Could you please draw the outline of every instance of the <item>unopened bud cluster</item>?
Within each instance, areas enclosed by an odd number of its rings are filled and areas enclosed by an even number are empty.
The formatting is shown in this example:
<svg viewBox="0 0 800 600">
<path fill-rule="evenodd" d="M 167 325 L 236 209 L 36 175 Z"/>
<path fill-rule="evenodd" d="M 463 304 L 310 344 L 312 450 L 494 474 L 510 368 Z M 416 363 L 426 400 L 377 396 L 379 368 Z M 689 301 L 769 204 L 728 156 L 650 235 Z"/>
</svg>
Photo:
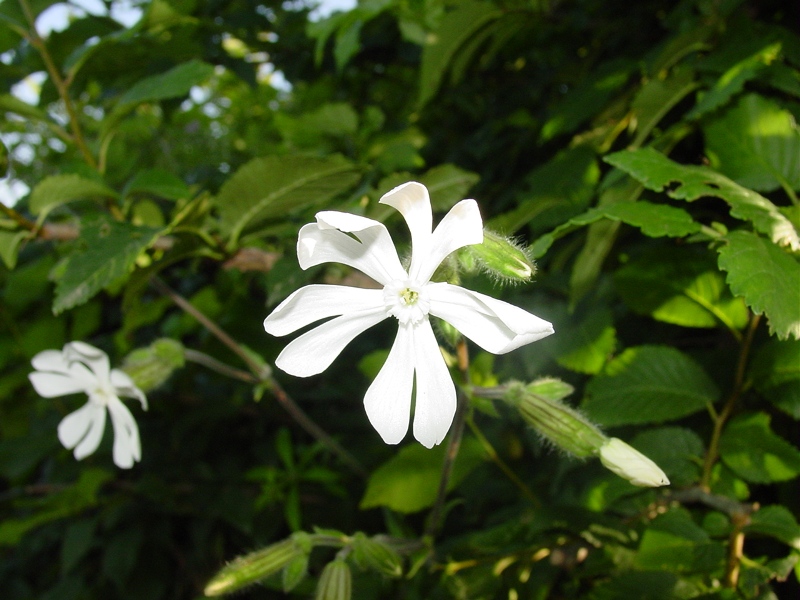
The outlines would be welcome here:
<svg viewBox="0 0 800 600">
<path fill-rule="evenodd" d="M 579 458 L 598 456 L 604 466 L 619 476 L 638 486 L 657 487 L 670 484 L 667 476 L 654 462 L 621 440 L 607 437 L 580 412 L 565 404 L 562 399 L 572 392 L 571 386 L 556 379 L 542 379 L 527 385 L 515 381 L 506 387 L 503 399 L 517 409 L 524 420 L 549 441 L 559 448 Z"/>
</svg>

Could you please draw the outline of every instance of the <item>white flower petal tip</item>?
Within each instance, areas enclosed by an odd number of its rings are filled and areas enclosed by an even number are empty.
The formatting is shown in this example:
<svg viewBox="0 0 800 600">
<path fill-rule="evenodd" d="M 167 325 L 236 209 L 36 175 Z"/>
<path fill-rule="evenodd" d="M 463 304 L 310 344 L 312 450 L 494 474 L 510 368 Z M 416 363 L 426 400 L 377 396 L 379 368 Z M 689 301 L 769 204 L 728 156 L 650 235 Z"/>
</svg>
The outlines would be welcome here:
<svg viewBox="0 0 800 600">
<path fill-rule="evenodd" d="M 389 191 L 379 201 L 400 211 L 411 233 L 412 251 L 408 271 L 402 265 L 386 226 L 366 217 L 334 211 L 321 211 L 314 222 L 301 227 L 297 245 L 298 261 L 302 269 L 330 262 L 341 263 L 355 268 L 379 283 L 383 289 L 369 290 L 336 286 L 312 285 L 301 288 L 280 303 L 264 321 L 265 332 L 282 337 L 323 319 L 329 319 L 292 340 L 275 359 L 275 366 L 292 375 L 306 377 L 323 372 L 355 336 L 388 317 L 395 317 L 399 328 L 387 362 L 366 393 L 364 403 L 368 419 L 386 443 L 397 444 L 408 432 L 412 399 L 415 403 L 413 433 L 418 441 L 429 448 L 444 441 L 456 413 L 456 390 L 433 333 L 428 316 L 440 317 L 489 352 L 502 354 L 553 333 L 553 325 L 513 305 L 446 283 L 430 282 L 435 271 L 451 252 L 484 241 L 483 223 L 477 202 L 469 198 L 454 205 L 434 229 L 431 203 L 427 188 L 419 182 L 408 182 Z"/>
<path fill-rule="evenodd" d="M 108 357 L 103 351 L 83 342 L 72 342 L 65 345 L 62 351 L 48 350 L 33 356 L 32 365 L 37 370 L 29 374 L 29 379 L 37 393 L 44 397 L 56 397 L 81 392 L 87 393 L 89 400 L 82 407 L 63 418 L 57 430 L 59 440 L 65 448 L 72 450 L 75 458 L 81 460 L 96 451 L 100 444 L 105 429 L 106 411 L 110 413 L 115 435 L 113 456 L 115 464 L 121 468 L 130 468 L 141 456 L 138 428 L 132 415 L 126 406 L 119 400 L 119 396 L 137 398 L 143 408 L 147 408 L 146 396 L 123 370 L 110 369 Z"/>
<path fill-rule="evenodd" d="M 624 442 L 616 438 L 610 438 L 600 449 L 600 460 L 604 466 L 619 476 L 626 479 L 634 485 L 645 487 L 657 487 L 669 485 L 669 480 L 664 472 L 651 460 Z"/>
</svg>

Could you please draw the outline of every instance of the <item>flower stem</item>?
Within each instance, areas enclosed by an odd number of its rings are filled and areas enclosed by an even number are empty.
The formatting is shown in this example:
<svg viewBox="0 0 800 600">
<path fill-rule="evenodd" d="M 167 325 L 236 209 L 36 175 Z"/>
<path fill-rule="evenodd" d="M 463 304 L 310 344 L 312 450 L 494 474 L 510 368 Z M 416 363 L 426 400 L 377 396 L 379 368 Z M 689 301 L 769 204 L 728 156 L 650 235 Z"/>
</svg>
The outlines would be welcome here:
<svg viewBox="0 0 800 600">
<path fill-rule="evenodd" d="M 437 496 L 426 527 L 425 535 L 432 538 L 436 536 L 442 525 L 444 504 L 454 464 L 460 448 L 466 421 L 467 398 L 459 387 L 457 398 L 457 406 L 441 472 Z M 469 385 L 469 360 L 466 340 L 462 337 L 455 348 L 459 367 L 464 385 Z"/>
<path fill-rule="evenodd" d="M 253 383 L 264 383 L 280 404 L 304 430 L 338 456 L 349 468 L 362 477 L 366 476 L 367 472 L 357 459 L 353 456 L 313 421 L 283 389 L 271 374 L 269 367 L 258 363 L 229 335 L 182 296 L 173 290 L 158 277 L 152 277 L 150 281 L 157 290 L 169 298 L 184 311 L 191 315 L 219 340 L 246 363 L 253 376 L 248 382 Z M 244 380 L 241 374 L 250 375 L 224 365 L 229 376 L 234 376 L 233 372 L 239 373 L 235 377 Z M 211 367 L 209 361 L 204 359 L 207 366 Z"/>
<path fill-rule="evenodd" d="M 712 415 L 714 421 L 712 434 L 706 454 L 700 484 L 701 488 L 707 491 L 710 490 L 710 482 L 713 467 L 717 460 L 719 453 L 719 444 L 724 426 L 731 415 L 744 389 L 746 367 L 755 332 L 760 321 L 761 314 L 751 315 L 749 326 L 741 345 L 732 390 L 723 408 L 716 416 Z"/>
</svg>

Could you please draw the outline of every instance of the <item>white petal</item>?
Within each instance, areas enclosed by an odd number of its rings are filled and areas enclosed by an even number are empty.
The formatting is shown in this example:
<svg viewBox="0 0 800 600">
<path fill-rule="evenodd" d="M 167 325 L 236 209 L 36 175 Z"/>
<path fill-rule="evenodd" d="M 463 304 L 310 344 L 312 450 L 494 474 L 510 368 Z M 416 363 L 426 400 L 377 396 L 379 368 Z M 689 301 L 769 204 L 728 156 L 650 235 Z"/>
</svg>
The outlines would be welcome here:
<svg viewBox="0 0 800 600">
<path fill-rule="evenodd" d="M 473 200 L 462 200 L 454 206 L 440 222 L 434 231 L 430 239 L 430 244 L 425 255 L 421 257 L 417 261 L 413 260 L 409 275 L 413 279 L 419 281 L 428 281 L 436 269 L 447 256 L 454 251 L 465 246 L 483 242 L 483 223 L 477 203 Z M 416 245 L 413 250 L 416 254 Z M 414 271 L 415 266 L 418 270 Z"/>
<path fill-rule="evenodd" d="M 135 384 L 129 375 L 124 371 L 117 369 L 112 369 L 110 373 L 110 380 L 113 387 L 118 396 L 123 397 L 135 398 L 139 400 L 143 409 L 147 410 L 147 400 L 145 395 Z"/>
<path fill-rule="evenodd" d="M 336 262 L 348 265 L 359 270 L 384 285 L 393 280 L 406 277 L 390 235 L 384 225 L 371 219 L 340 212 L 328 211 L 317 214 L 317 223 L 308 224 L 302 227 L 299 233 L 297 247 L 299 265 L 304 269 L 328 262 Z"/>
<path fill-rule="evenodd" d="M 141 460 L 141 448 L 138 427 L 133 416 L 127 407 L 117 398 L 111 398 L 108 403 L 108 407 L 114 431 L 113 456 L 114 463 L 121 468 L 131 468 L 135 462 Z"/>
<path fill-rule="evenodd" d="M 81 460 L 95 451 L 101 442 L 105 425 L 106 411 L 104 407 L 93 402 L 88 402 L 76 411 L 63 418 L 58 427 L 58 438 L 67 449 L 74 449 L 74 455 L 77 460 Z"/>
<path fill-rule="evenodd" d="M 415 412 L 413 426 L 414 437 L 425 446 L 430 448 L 442 441 L 450 428 L 456 411 L 456 394 L 455 387 L 428 320 L 426 319 L 413 328 L 416 376 Z"/>
<path fill-rule="evenodd" d="M 39 395 L 45 398 L 57 397 L 84 391 L 86 390 L 82 382 L 76 380 L 68 375 L 64 375 L 56 373 L 34 372 L 28 375 L 30 381 Z"/>
<path fill-rule="evenodd" d="M 43 371 L 47 371 L 68 374 L 68 364 L 61 351 L 53 350 L 45 350 L 35 355 L 31 361 L 32 365 L 36 370 Z"/>
<path fill-rule="evenodd" d="M 376 308 L 383 305 L 383 290 L 375 289 L 363 289 L 344 286 L 314 284 L 303 287 L 293 293 L 281 303 L 274 310 L 264 321 L 264 329 L 273 336 L 282 336 L 322 319 L 347 313 Z"/>
<path fill-rule="evenodd" d="M 110 374 L 110 367 L 108 357 L 106 353 L 88 344 L 78 341 L 68 343 L 64 347 L 64 357 L 69 361 L 79 361 L 88 366 L 97 378 L 102 381 L 108 381 Z"/>
<path fill-rule="evenodd" d="M 400 325 L 398 332 L 386 361 L 367 391 L 364 401 L 366 412 L 370 422 L 387 444 L 397 444 L 402 440 L 407 432 L 410 417 L 412 393 L 414 378 L 414 350 L 411 326 Z"/>
<path fill-rule="evenodd" d="M 430 314 L 441 318 L 454 326 L 457 330 L 487 351 L 496 354 L 503 354 L 524 345 L 543 338 L 554 333 L 552 324 L 516 306 L 467 289 L 445 283 L 437 283 L 427 286 L 430 298 Z"/>
<path fill-rule="evenodd" d="M 348 343 L 359 334 L 387 317 L 385 307 L 343 315 L 324 323 L 300 336 L 285 347 L 275 361 L 275 365 L 289 374 L 300 377 L 307 377 L 324 371 L 341 352 Z"/>
<path fill-rule="evenodd" d="M 409 274 L 413 279 L 417 279 L 414 274 L 420 271 L 420 266 L 427 258 L 429 249 L 432 227 L 432 210 L 428 190 L 423 184 L 416 182 L 408 182 L 392 189 L 381 198 L 379 202 L 393 207 L 402 214 L 409 228 L 412 240 L 412 259 Z"/>
</svg>

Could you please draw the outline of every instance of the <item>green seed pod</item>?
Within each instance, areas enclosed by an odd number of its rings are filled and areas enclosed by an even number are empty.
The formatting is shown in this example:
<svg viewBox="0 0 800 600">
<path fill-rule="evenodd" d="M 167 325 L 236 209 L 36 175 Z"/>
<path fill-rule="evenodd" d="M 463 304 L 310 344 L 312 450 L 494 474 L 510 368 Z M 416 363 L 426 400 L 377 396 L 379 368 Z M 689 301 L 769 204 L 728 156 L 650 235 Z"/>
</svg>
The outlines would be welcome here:
<svg viewBox="0 0 800 600">
<path fill-rule="evenodd" d="M 529 282 L 537 271 L 535 265 L 523 248 L 511 239 L 488 230 L 484 230 L 484 241 L 480 244 L 476 244 L 465 247 L 459 254 L 459 259 L 467 272 L 476 260 L 488 273 L 501 280 L 514 283 Z"/>
<path fill-rule="evenodd" d="M 316 589 L 315 600 L 350 600 L 352 595 L 352 576 L 350 568 L 344 560 L 340 559 L 336 559 L 326 565 L 322 573 Z"/>
<path fill-rule="evenodd" d="M 380 536 L 368 537 L 363 532 L 358 532 L 353 536 L 352 547 L 354 559 L 359 567 L 376 571 L 388 577 L 400 577 L 402 573 L 402 559 L 399 554 L 384 541 Z"/>
<path fill-rule="evenodd" d="M 207 584 L 204 591 L 206 596 L 218 596 L 234 592 L 268 577 L 278 572 L 299 556 L 303 556 L 305 552 L 291 539 L 287 539 L 247 555 L 237 558 L 222 569 Z"/>
<path fill-rule="evenodd" d="M 522 417 L 539 433 L 559 448 L 579 458 L 586 458 L 597 454 L 607 440 L 606 436 L 594 425 L 587 420 L 581 413 L 560 401 L 568 385 L 556 380 L 541 380 L 528 385 L 516 382 L 509 385 L 503 399 L 517 409 Z"/>
<path fill-rule="evenodd" d="M 184 348 L 180 342 L 167 338 L 161 338 L 153 342 L 150 346 L 134 350 L 125 358 L 122 368 L 131 378 L 139 389 L 145 392 L 155 389 L 164 383 L 174 371 L 184 365 Z"/>
</svg>

